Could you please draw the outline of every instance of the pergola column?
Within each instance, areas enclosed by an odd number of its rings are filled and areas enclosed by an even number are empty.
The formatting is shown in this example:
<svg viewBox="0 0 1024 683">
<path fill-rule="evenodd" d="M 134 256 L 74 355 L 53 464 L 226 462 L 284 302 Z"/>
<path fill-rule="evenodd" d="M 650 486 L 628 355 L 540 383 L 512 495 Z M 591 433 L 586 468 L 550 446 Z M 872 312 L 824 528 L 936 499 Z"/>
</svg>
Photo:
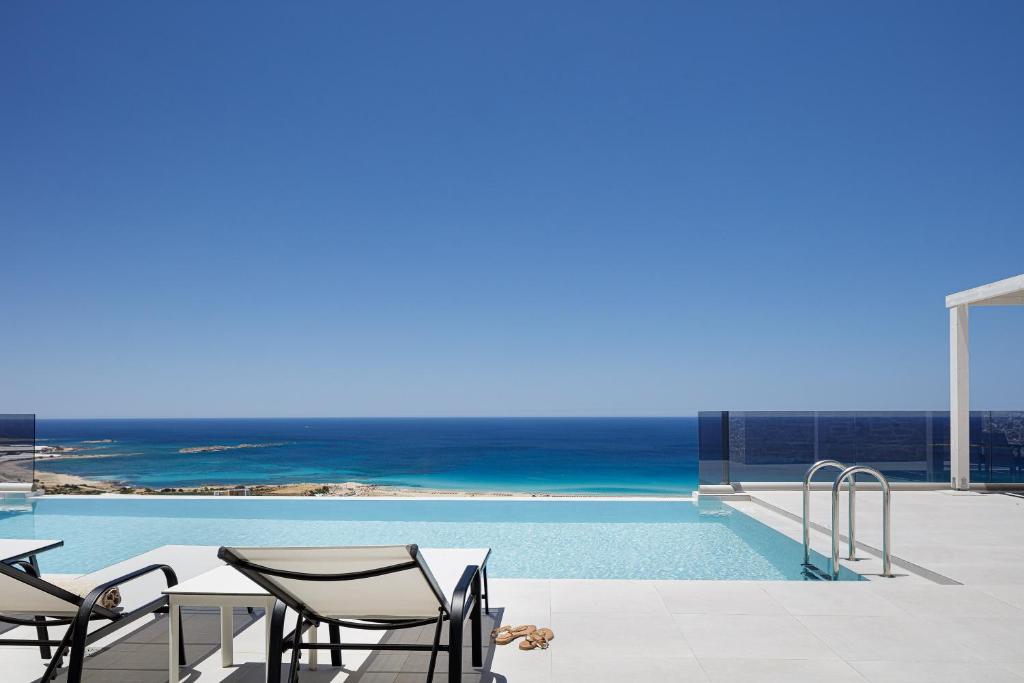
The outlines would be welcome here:
<svg viewBox="0 0 1024 683">
<path fill-rule="evenodd" d="M 968 490 L 970 483 L 970 412 L 969 389 L 969 355 L 968 304 L 950 306 L 950 455 L 951 483 L 953 489 Z"/>
</svg>

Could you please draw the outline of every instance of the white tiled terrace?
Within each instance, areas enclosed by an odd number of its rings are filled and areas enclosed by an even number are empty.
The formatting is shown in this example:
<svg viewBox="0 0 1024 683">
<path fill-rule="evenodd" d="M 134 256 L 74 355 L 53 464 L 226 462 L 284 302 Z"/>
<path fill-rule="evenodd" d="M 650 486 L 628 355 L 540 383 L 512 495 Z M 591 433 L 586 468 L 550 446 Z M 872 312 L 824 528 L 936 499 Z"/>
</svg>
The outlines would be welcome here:
<svg viewBox="0 0 1024 683">
<path fill-rule="evenodd" d="M 1024 574 L 1018 569 L 1024 556 L 1024 500 L 1012 494 L 955 493 L 948 491 L 897 491 L 893 493 L 895 578 L 846 583 L 697 581 L 491 580 L 493 616 L 503 622 L 550 625 L 557 635 L 548 651 L 522 652 L 513 646 L 487 648 L 483 673 L 467 668 L 463 681 L 593 682 L 612 681 L 809 681 L 936 682 L 984 679 L 987 683 L 1024 680 L 1024 650 L 1020 650 L 1018 634 L 1024 630 Z M 236 615 L 235 666 L 222 669 L 217 647 L 219 629 L 216 611 L 195 611 L 186 617 L 189 662 L 181 680 L 246 682 L 263 680 L 263 627 L 239 610 Z M 87 681 L 167 681 L 166 619 L 162 618 L 125 631 L 87 660 Z M 301 681 L 394 683 L 424 680 L 426 658 L 417 654 L 359 655 L 345 652 L 345 668 L 333 669 L 323 653 L 318 671 L 302 671 Z M 753 501 L 734 504 L 791 537 L 799 537 L 799 523 L 776 510 L 799 513 L 800 492 L 755 492 Z M 37 651 L 29 648 L 0 649 L 3 680 L 34 682 L 44 669 Z M 167 547 L 151 552 L 154 559 L 169 558 L 185 578 L 217 563 L 210 548 Z M 869 546 L 878 545 L 880 502 L 878 493 L 862 490 L 858 503 L 860 540 Z M 827 493 L 815 493 L 812 509 L 816 524 L 827 525 Z M 877 569 L 877 558 L 853 563 L 854 569 L 869 574 Z M 815 549 L 827 553 L 828 536 L 814 532 Z M 925 577 L 906 570 L 916 565 L 927 570 Z"/>
</svg>

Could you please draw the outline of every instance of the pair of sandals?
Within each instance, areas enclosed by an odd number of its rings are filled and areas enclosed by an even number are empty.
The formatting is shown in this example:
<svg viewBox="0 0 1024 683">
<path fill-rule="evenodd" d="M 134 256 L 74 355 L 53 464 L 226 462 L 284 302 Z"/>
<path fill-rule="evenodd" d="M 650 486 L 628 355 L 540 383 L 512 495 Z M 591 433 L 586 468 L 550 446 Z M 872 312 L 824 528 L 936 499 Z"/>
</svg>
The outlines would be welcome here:
<svg viewBox="0 0 1024 683">
<path fill-rule="evenodd" d="M 520 625 L 518 626 L 502 626 L 493 630 L 491 636 L 498 645 L 506 645 L 522 637 L 523 639 L 519 644 L 519 649 L 526 651 L 537 649 L 547 649 L 554 638 L 554 632 L 548 627 L 538 629 L 533 625 Z"/>
</svg>

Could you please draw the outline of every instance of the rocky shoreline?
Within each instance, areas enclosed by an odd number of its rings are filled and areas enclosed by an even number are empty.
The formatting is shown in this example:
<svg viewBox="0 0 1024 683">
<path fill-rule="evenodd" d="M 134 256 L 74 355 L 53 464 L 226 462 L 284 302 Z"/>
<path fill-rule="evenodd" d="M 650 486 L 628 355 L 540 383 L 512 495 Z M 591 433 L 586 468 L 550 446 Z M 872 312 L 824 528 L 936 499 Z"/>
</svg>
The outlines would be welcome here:
<svg viewBox="0 0 1024 683">
<path fill-rule="evenodd" d="M 263 496 L 356 497 L 490 497 L 496 496 L 563 497 L 557 494 L 535 493 L 487 492 L 376 485 L 358 482 L 305 483 L 244 485 L 232 484 L 191 487 L 170 487 L 162 488 L 140 487 L 118 482 L 107 482 L 70 475 L 36 470 L 35 475 L 36 488 L 50 495 L 93 495 L 108 494 L 176 496 L 187 495 L 231 496 L 236 495 Z"/>
<path fill-rule="evenodd" d="M 102 494 L 192 496 L 299 496 L 322 497 L 523 497 L 579 497 L 579 494 L 561 494 L 497 491 L 485 492 L 370 484 L 361 482 L 318 482 L 271 484 L 247 484 L 235 482 L 188 487 L 170 487 L 156 488 L 136 485 L 126 482 L 96 480 L 76 475 L 45 471 L 46 460 L 101 458 L 112 455 L 63 445 L 36 446 L 35 453 L 34 488 L 49 495 L 98 495 Z M 28 481 L 32 459 L 31 454 L 22 459 L 9 461 L 0 466 L 0 481 Z M 179 453 L 186 454 L 266 447 L 281 444 L 275 442 L 204 446 L 179 449 Z M 113 443 L 109 439 L 82 443 Z"/>
</svg>

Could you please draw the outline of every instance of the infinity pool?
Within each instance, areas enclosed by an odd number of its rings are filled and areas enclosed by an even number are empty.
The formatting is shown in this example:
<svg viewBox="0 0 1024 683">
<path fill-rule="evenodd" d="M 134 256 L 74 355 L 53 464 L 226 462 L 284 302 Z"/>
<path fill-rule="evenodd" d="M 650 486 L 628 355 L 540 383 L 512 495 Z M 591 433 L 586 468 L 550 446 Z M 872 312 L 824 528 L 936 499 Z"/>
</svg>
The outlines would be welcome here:
<svg viewBox="0 0 1024 683">
<path fill-rule="evenodd" d="M 0 512 L 0 538 L 63 538 L 66 546 L 39 556 L 43 572 L 86 573 L 166 544 L 205 545 L 342 545 L 415 543 L 425 547 L 489 547 L 494 550 L 489 564 L 490 576 L 516 578 L 725 579 L 750 580 L 801 580 L 802 549 L 800 544 L 742 513 L 718 502 L 696 504 L 690 501 L 531 500 L 290 499 L 240 498 L 53 497 L 40 499 L 21 510 Z M 826 567 L 827 560 L 816 553 L 815 564 Z M 860 579 L 857 574 L 844 570 L 843 579 Z"/>
</svg>

